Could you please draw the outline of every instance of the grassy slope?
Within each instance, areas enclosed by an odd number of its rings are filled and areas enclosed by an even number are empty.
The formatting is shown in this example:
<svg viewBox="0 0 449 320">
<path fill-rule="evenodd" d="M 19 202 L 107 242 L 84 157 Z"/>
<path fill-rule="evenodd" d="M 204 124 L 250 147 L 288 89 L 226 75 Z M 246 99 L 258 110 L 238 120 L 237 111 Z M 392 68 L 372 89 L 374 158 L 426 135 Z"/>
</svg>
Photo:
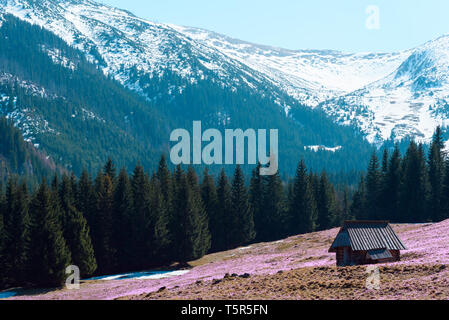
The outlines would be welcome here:
<svg viewBox="0 0 449 320">
<path fill-rule="evenodd" d="M 157 280 L 138 280 L 100 281 L 83 283 L 80 290 L 59 290 L 40 295 L 15 297 L 19 299 L 114 299 L 118 298 L 125 299 L 449 299 L 449 220 L 438 224 L 418 225 L 395 225 L 394 228 L 410 250 L 403 251 L 403 259 L 400 263 L 381 265 L 381 290 L 367 290 L 365 284 L 367 276 L 365 267 L 335 268 L 335 254 L 329 254 L 327 251 L 339 229 L 335 229 L 292 237 L 281 241 L 256 244 L 249 247 L 208 255 L 197 261 L 190 262 L 194 269 L 182 276 Z M 245 273 L 249 275 L 241 277 Z"/>
<path fill-rule="evenodd" d="M 152 293 L 130 297 L 126 299 L 359 299 L 449 299 L 449 220 L 438 224 L 418 225 L 399 225 L 393 226 L 410 250 L 403 251 L 402 262 L 380 266 L 380 290 L 370 290 L 366 289 L 367 271 L 366 266 L 336 268 L 334 257 L 325 253 L 338 229 L 290 238 L 282 242 L 266 245 L 257 245 L 248 250 L 248 254 L 239 258 L 237 265 L 250 265 L 254 275 L 248 278 L 234 275 L 217 278 L 211 281 L 199 282 L 184 287 L 160 290 Z M 200 265 L 208 261 L 226 260 L 229 255 L 218 254 L 206 257 L 196 263 Z M 261 265 L 265 270 L 259 269 Z"/>
</svg>

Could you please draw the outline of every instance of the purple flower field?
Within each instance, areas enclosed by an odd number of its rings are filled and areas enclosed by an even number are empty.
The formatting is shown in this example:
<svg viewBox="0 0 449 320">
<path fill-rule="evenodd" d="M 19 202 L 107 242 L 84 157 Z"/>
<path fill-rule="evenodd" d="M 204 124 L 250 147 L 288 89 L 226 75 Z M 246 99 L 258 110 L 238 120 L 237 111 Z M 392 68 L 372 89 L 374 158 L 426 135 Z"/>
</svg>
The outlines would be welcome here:
<svg viewBox="0 0 449 320">
<path fill-rule="evenodd" d="M 284 240 L 268 243 L 261 243 L 238 249 L 208 255 L 199 260 L 189 263 L 194 267 L 186 273 L 170 277 L 158 279 L 132 279 L 83 282 L 79 290 L 71 290 L 63 289 L 41 294 L 17 296 L 10 299 L 113 299 L 144 295 L 160 290 L 181 289 L 197 283 L 207 283 L 215 279 L 222 279 L 227 274 L 236 276 L 246 274 L 253 276 L 271 277 L 280 273 L 280 271 L 287 272 L 294 270 L 318 270 L 335 268 L 335 254 L 327 252 L 334 238 L 338 232 L 338 228 L 335 229 L 292 237 Z M 393 267 L 403 268 L 410 265 L 416 266 L 423 265 L 442 265 L 449 264 L 449 220 L 435 224 L 419 224 L 415 225 L 405 224 L 392 226 L 409 249 L 402 252 L 402 261 L 385 265 L 386 268 Z M 184 299 L 183 295 L 175 298 Z"/>
</svg>

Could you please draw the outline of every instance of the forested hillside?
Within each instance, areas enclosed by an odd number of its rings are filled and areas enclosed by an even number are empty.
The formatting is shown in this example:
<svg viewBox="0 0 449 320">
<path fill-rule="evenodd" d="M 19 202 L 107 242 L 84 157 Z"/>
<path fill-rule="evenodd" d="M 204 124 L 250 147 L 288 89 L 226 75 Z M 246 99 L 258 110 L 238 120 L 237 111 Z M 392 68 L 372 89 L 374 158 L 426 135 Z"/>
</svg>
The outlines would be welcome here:
<svg viewBox="0 0 449 320">
<path fill-rule="evenodd" d="M 80 173 L 83 167 L 90 169 L 98 167 L 100 161 L 105 161 L 109 155 L 116 155 L 120 163 L 135 164 L 138 158 L 150 161 L 154 145 L 160 145 L 162 140 L 159 125 L 165 124 L 158 117 L 157 112 L 139 98 L 130 93 L 115 82 L 107 78 L 92 64 L 87 61 L 81 53 L 71 48 L 64 42 L 51 33 L 9 16 L 7 16 L 0 29 L 0 67 L 1 77 L 0 86 L 1 92 L 0 109 L 2 113 L 8 115 L 21 130 L 27 138 L 37 144 L 59 163 Z M 142 141 L 144 137 L 152 140 L 151 145 Z"/>
<path fill-rule="evenodd" d="M 56 162 L 79 175 L 84 167 L 93 173 L 112 155 L 118 166 L 124 166 L 130 171 L 139 160 L 146 167 L 155 167 L 160 152 L 168 153 L 170 146 L 169 137 L 172 130 L 179 128 L 191 129 L 193 120 L 202 120 L 203 129 L 216 128 L 222 131 L 226 128 L 279 129 L 279 158 L 281 171 L 292 174 L 299 159 L 303 157 L 308 165 L 318 170 L 325 168 L 330 172 L 357 170 L 362 168 L 360 159 L 368 159 L 371 151 L 370 145 L 350 127 L 342 127 L 335 124 L 322 113 L 300 105 L 292 98 L 269 86 L 257 89 L 263 94 L 255 95 L 251 87 L 244 83 L 231 87 L 224 86 L 214 79 L 209 69 L 204 69 L 204 79 L 194 82 L 180 77 L 169 69 L 161 75 L 142 75 L 138 69 L 130 70 L 130 77 L 145 88 L 145 95 L 141 95 L 124 87 L 118 82 L 105 76 L 101 70 L 102 60 L 99 54 L 92 49 L 88 56 L 74 49 L 52 33 L 5 14 L 0 30 L 0 113 L 9 116 L 20 129 L 26 138 L 43 150 Z M 316 152 L 305 147 L 312 145 L 343 147 L 336 153 L 322 150 Z M 273 99 L 282 95 L 283 102 L 290 107 L 289 117 L 281 106 Z M 212 172 L 218 173 L 221 166 L 210 167 Z M 244 171 L 249 174 L 251 167 L 244 166 Z"/>
<path fill-rule="evenodd" d="M 3 117 L 0 117 L 0 186 L 5 183 L 8 177 L 12 175 L 18 175 L 29 178 L 27 179 L 33 183 L 38 183 L 42 177 L 49 177 L 53 175 L 57 172 L 61 173 L 61 168 L 58 168 L 51 159 L 47 158 L 47 156 L 35 148 L 30 143 L 25 141 L 20 131 L 7 119 Z"/>
</svg>

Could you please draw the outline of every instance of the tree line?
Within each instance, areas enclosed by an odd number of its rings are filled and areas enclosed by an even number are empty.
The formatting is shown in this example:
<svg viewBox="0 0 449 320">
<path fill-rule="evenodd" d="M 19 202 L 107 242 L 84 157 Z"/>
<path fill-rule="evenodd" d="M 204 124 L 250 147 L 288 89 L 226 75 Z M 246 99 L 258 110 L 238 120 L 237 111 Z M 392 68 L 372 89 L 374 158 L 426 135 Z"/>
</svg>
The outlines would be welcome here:
<svg viewBox="0 0 449 320">
<path fill-rule="evenodd" d="M 216 178 L 205 169 L 200 178 L 192 166 L 185 168 L 178 166 L 171 171 L 163 155 L 156 170 L 149 175 L 139 163 L 131 174 L 122 168 L 118 173 L 112 161 L 108 161 L 94 179 L 84 170 L 79 178 L 74 175 L 55 176 L 49 184 L 45 180 L 31 193 L 26 180 L 11 176 L 4 187 L 0 186 L 0 288 L 15 286 L 57 286 L 64 282 L 67 265 L 78 265 L 83 277 L 134 271 L 170 265 L 175 262 L 185 263 L 200 258 L 208 253 L 227 250 L 256 242 L 275 241 L 289 236 L 328 229 L 340 225 L 345 220 L 353 219 L 386 220 L 409 223 L 439 221 L 449 218 L 449 160 L 445 155 L 441 129 L 437 128 L 427 155 L 423 145 L 412 142 L 403 157 L 397 145 L 391 153 L 385 149 L 381 161 L 374 152 L 368 167 L 353 195 L 348 187 L 338 188 L 331 183 L 325 170 L 321 174 L 308 170 L 303 160 L 299 162 L 294 178 L 282 180 L 279 173 L 271 176 L 260 176 L 260 163 L 247 181 L 240 166 L 236 167 L 232 178 L 227 178 L 224 168 Z"/>
<path fill-rule="evenodd" d="M 447 158 L 441 128 L 437 127 L 432 142 L 427 153 L 423 144 L 411 141 L 405 155 L 402 155 L 397 144 L 391 153 L 385 149 L 381 160 L 374 152 L 370 160 L 366 175 L 362 175 L 358 189 L 355 193 L 351 207 L 351 214 L 359 219 L 371 219 L 375 220 L 382 219 L 400 223 L 437 222 L 449 218 L 449 158 Z"/>
<path fill-rule="evenodd" d="M 26 180 L 10 177 L 4 188 L 0 187 L 0 287 L 21 286 L 56 286 L 62 284 L 66 278 L 65 269 L 69 264 L 78 266 L 83 277 L 133 271 L 163 266 L 176 262 L 185 263 L 199 258 L 208 253 L 231 249 L 257 241 L 272 241 L 290 235 L 328 228 L 340 222 L 343 218 L 334 188 L 324 172 L 320 176 L 308 171 L 303 161 L 299 165 L 295 179 L 287 183 L 283 182 L 278 174 L 264 177 L 259 174 L 260 165 L 254 169 L 248 186 L 241 168 L 237 166 L 232 178 L 228 178 L 223 169 L 216 179 L 206 168 L 200 179 L 192 166 L 184 170 L 180 165 L 171 172 L 163 156 L 157 170 L 150 175 L 138 164 L 130 176 L 124 168 L 118 172 L 110 159 L 93 180 L 86 170 L 77 178 L 73 175 L 55 176 L 50 184 L 44 180 L 34 192 L 29 192 Z"/>
</svg>

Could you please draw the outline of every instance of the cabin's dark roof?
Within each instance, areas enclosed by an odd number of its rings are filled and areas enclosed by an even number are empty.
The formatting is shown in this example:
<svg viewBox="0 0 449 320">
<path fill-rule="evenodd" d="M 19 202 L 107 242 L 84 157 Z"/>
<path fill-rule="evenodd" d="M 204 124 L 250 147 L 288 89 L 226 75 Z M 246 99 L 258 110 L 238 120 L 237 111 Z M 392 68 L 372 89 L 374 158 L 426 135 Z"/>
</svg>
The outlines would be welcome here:
<svg viewBox="0 0 449 320">
<path fill-rule="evenodd" d="M 351 245 L 349 237 L 347 232 L 340 232 L 337 236 L 332 246 L 333 247 L 337 248 L 338 247 L 350 247 Z"/>
<path fill-rule="evenodd" d="M 392 258 L 392 256 L 389 250 L 385 249 L 381 249 L 377 250 L 374 250 L 368 251 L 367 256 L 369 258 L 372 260 L 377 260 L 388 259 Z"/>
<path fill-rule="evenodd" d="M 383 249 L 392 250 L 405 250 L 407 249 L 391 227 L 388 221 L 346 221 L 338 234 L 329 251 L 332 252 L 339 247 L 350 247 L 354 251 L 366 251 Z"/>
</svg>

